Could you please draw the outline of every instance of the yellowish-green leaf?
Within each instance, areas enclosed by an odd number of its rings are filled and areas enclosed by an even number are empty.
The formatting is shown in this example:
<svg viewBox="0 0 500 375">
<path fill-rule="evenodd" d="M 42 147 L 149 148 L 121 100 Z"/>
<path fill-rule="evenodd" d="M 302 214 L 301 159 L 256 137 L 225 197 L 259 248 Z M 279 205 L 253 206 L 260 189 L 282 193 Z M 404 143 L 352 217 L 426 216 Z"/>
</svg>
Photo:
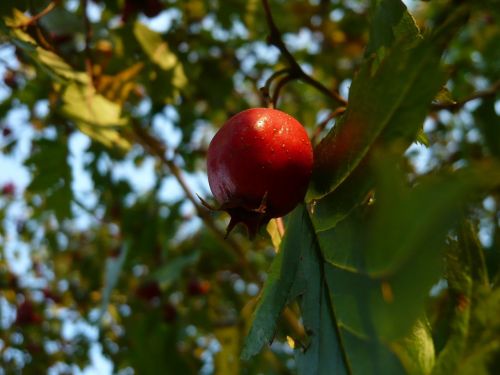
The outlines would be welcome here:
<svg viewBox="0 0 500 375">
<path fill-rule="evenodd" d="M 130 143 L 124 138 L 120 134 L 115 128 L 123 126 L 128 122 L 125 118 L 121 116 L 121 106 L 94 92 L 90 86 L 84 86 L 74 83 L 66 87 L 63 97 L 63 105 L 61 111 L 64 115 L 73 120 L 80 130 L 93 139 L 103 144 L 108 147 L 117 147 L 121 149 L 126 150 L 131 147 Z"/>
<path fill-rule="evenodd" d="M 151 30 L 147 26 L 137 21 L 134 25 L 134 34 L 141 46 L 152 61 L 164 70 L 168 70 L 174 68 L 178 61 L 176 55 L 172 52 L 170 50 L 166 42 L 161 37 L 161 35 Z"/>
<path fill-rule="evenodd" d="M 63 97 L 64 104 L 62 110 L 65 115 L 73 119 L 92 126 L 113 127 L 122 126 L 126 124 L 126 119 L 121 116 L 121 106 L 94 92 L 90 86 L 86 86 L 75 84 L 69 84 L 65 90 Z"/>
<path fill-rule="evenodd" d="M 215 335 L 222 347 L 215 357 L 215 374 L 220 375 L 226 375 L 239 374 L 240 372 L 239 364 L 240 336 L 240 330 L 238 326 L 234 325 L 232 326 L 222 327 L 216 328 Z"/>
<path fill-rule="evenodd" d="M 36 53 L 34 57 L 38 62 L 42 64 L 49 69 L 58 76 L 64 78 L 68 80 L 72 80 L 77 81 L 83 84 L 89 84 L 89 77 L 85 72 L 76 71 L 59 56 L 53 52 L 47 50 L 40 47 L 36 47 Z"/>
<path fill-rule="evenodd" d="M 177 63 L 175 67 L 174 66 L 172 81 L 173 86 L 180 89 L 186 86 L 188 82 L 187 78 L 184 71 L 183 66 L 179 63 Z"/>
<path fill-rule="evenodd" d="M 110 128 L 99 128 L 90 126 L 87 124 L 79 121 L 75 121 L 76 124 L 81 132 L 87 135 L 91 138 L 102 144 L 107 147 L 112 148 L 116 147 L 122 150 L 126 151 L 130 149 L 131 145 L 129 141 L 121 136 L 117 130 Z"/>
<path fill-rule="evenodd" d="M 267 231 L 271 238 L 271 239 L 274 249 L 278 250 L 280 246 L 282 238 L 279 232 L 278 227 L 276 220 L 277 219 L 272 219 L 268 224 L 266 228 Z"/>
<path fill-rule="evenodd" d="M 391 345 L 393 350 L 401 361 L 407 372 L 407 374 L 414 375 L 430 374 L 433 368 L 435 361 L 435 353 L 434 346 L 428 322 L 425 322 L 418 320 L 412 329 L 409 335 Z"/>
</svg>

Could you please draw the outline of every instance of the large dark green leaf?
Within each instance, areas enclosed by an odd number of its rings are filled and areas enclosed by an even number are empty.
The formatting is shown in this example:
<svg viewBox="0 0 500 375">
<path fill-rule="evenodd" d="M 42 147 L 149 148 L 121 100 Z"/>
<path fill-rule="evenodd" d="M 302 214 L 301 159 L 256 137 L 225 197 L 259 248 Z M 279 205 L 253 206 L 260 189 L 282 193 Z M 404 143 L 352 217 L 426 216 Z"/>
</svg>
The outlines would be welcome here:
<svg viewBox="0 0 500 375">
<path fill-rule="evenodd" d="M 413 18 L 408 12 L 406 7 L 402 1 L 396 0 L 378 0 L 376 5 L 370 30 L 370 40 L 366 49 L 365 54 L 368 56 L 373 53 L 377 52 L 378 49 L 384 47 L 388 48 L 397 40 L 403 39 L 408 42 L 416 39 L 419 35 L 419 30 Z"/>
<path fill-rule="evenodd" d="M 287 301 L 295 279 L 298 266 L 301 249 L 311 247 L 311 241 L 310 227 L 307 225 L 308 219 L 305 207 L 301 205 L 294 210 L 291 215 L 285 237 L 283 239 L 281 245 L 281 249 L 273 262 L 264 288 L 260 297 L 260 301 L 254 314 L 251 328 L 246 338 L 244 347 L 241 355 L 243 359 L 248 359 L 259 352 L 264 344 L 272 341 L 277 321 L 283 308 Z"/>
<path fill-rule="evenodd" d="M 361 207 L 331 229 L 318 232 L 318 240 L 326 261 L 332 266 L 328 273 L 335 282 L 330 285 L 337 320 L 351 331 L 359 335 L 379 337 L 389 341 L 406 335 L 416 320 L 423 312 L 425 299 L 430 288 L 437 280 L 441 272 L 441 252 L 448 232 L 456 223 L 464 203 L 470 195 L 478 189 L 487 189 L 499 182 L 499 174 L 494 166 L 468 169 L 452 175 L 445 174 L 424 179 L 413 189 L 405 188 L 403 179 L 386 171 L 385 181 L 380 183 L 380 194 L 373 208 Z M 360 305 L 361 301 L 370 301 L 366 303 Z"/>
<path fill-rule="evenodd" d="M 392 139 L 402 137 L 408 145 L 415 137 L 425 117 L 427 107 L 438 90 L 443 78 L 439 65 L 440 53 L 430 41 L 423 41 L 410 45 L 403 40 L 394 45 L 377 68 L 373 72 L 373 60 L 368 60 L 354 79 L 349 94 L 349 104 L 345 114 L 334 128 L 320 143 L 315 150 L 315 164 L 312 183 L 309 193 L 309 198 L 319 198 L 337 188 L 352 173 L 367 154 L 379 137 L 384 133 L 384 138 Z"/>
<path fill-rule="evenodd" d="M 301 291 L 300 304 L 304 327 L 310 339 L 306 348 L 300 348 L 296 349 L 297 368 L 299 374 L 350 374 L 345 358 L 345 351 L 339 338 L 337 323 L 332 309 L 329 295 L 323 272 L 323 261 L 320 257 L 318 245 L 314 237 L 312 224 L 309 220 L 303 224 L 308 226 L 309 246 L 302 248 L 299 267 L 296 280 L 301 285 L 296 288 Z"/>
</svg>

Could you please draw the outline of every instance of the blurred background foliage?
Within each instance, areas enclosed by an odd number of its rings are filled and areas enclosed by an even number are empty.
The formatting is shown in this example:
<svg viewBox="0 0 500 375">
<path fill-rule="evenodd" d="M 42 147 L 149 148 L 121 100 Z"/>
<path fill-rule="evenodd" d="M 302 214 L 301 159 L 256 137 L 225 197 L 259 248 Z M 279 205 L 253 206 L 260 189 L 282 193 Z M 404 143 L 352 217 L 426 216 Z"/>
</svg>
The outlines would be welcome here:
<svg viewBox="0 0 500 375">
<path fill-rule="evenodd" d="M 468 5 L 468 18 L 447 42 L 440 71 L 421 81 L 422 89 L 439 90 L 431 107 L 416 94 L 414 100 L 428 114 L 395 162 L 391 151 L 379 151 L 375 176 L 378 196 L 372 198 L 364 169 L 349 169 L 349 180 L 319 203 L 310 227 L 296 227 L 300 213 L 285 222 L 299 233 L 285 243 L 301 243 L 298 284 L 288 280 L 295 298 L 321 275 L 330 290 L 301 300 L 302 320 L 296 303 L 283 310 L 271 304 L 270 310 L 283 316 L 276 328 L 271 324 L 273 342 L 248 362 L 239 358 L 266 275 L 281 240 L 274 223 L 251 243 L 241 228 L 223 239 L 228 217 L 202 209 L 196 195 L 211 200 L 205 173 L 205 156 L 210 139 L 228 117 L 246 108 L 265 105 L 261 89 L 272 74 L 290 65 L 277 48 L 268 44 L 269 26 L 260 0 L 104 0 L 2 1 L 0 5 L 0 100 L 0 119 L 2 157 L 0 211 L 0 373 L 55 374 L 79 373 L 158 374 L 196 373 L 209 374 L 288 374 L 304 365 L 296 333 L 316 317 L 306 303 L 321 305 L 323 315 L 346 319 L 345 327 L 318 325 L 325 333 L 323 351 L 335 345 L 337 334 L 343 337 L 345 349 L 362 348 L 353 367 L 337 365 L 340 373 L 375 373 L 384 365 L 390 373 L 406 372 L 429 373 L 437 353 L 434 373 L 454 373 L 460 357 L 463 374 L 472 369 L 489 373 L 499 372 L 500 294 L 498 283 L 500 255 L 500 184 L 494 168 L 500 156 L 499 102 L 500 52 L 500 8 L 494 0 Z M 379 63 L 387 54 L 396 62 L 400 55 L 389 51 L 395 37 L 383 33 L 384 15 L 376 13 L 391 1 L 327 0 L 291 1 L 273 0 L 269 6 L 283 41 L 304 72 L 328 89 L 347 98 L 354 76 L 373 53 Z M 336 124 L 340 104 L 307 82 L 292 80 L 281 91 L 277 107 L 297 118 L 307 129 L 315 144 Z M 405 2 L 424 36 L 439 28 L 456 3 L 448 1 L 424 2 L 413 0 Z M 377 340 L 386 342 L 401 361 L 396 364 L 368 339 L 372 333 L 351 301 L 341 301 L 345 293 L 362 298 L 369 293 Z M 430 364 L 412 367 L 410 354 L 400 336 L 413 326 L 416 340 L 432 326 Z M 364 94 L 369 82 L 359 82 L 352 101 L 390 110 L 394 92 L 384 99 L 384 81 L 392 88 L 388 74 L 381 73 L 372 99 Z M 366 278 L 353 280 L 347 273 L 363 264 Z M 354 248 L 367 248 L 367 259 L 352 258 Z M 423 327 L 413 325 L 425 308 L 429 319 Z M 331 353 L 318 354 L 327 369 Z M 302 242 L 315 232 L 316 245 Z M 467 217 L 454 226 L 447 224 L 457 217 Z M 369 367 L 374 355 L 380 359 L 376 367 Z M 402 254 L 384 251 L 403 246 Z M 469 166 L 475 172 L 453 173 Z M 356 117 L 347 111 L 344 124 Z M 413 260 L 403 268 L 400 264 L 405 257 Z M 260 304 L 272 299 L 265 291 Z M 482 181 L 472 188 L 466 182 L 471 180 Z M 332 296 L 334 308 L 323 302 Z M 457 200 L 467 206 L 458 212 Z M 286 256 L 282 264 L 295 266 Z M 383 282 L 371 282 L 382 274 Z M 416 223 L 414 232 L 404 231 Z M 384 139 L 395 137 L 389 130 Z"/>
</svg>

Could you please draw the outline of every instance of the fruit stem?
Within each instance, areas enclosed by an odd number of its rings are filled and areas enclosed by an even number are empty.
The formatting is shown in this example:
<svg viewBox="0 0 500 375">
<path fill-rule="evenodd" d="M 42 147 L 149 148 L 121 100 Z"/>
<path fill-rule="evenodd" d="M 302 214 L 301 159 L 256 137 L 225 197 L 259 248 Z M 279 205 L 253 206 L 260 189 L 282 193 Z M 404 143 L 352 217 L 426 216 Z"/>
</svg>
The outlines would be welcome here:
<svg viewBox="0 0 500 375">
<path fill-rule="evenodd" d="M 299 79 L 315 88 L 338 103 L 339 105 L 346 106 L 348 102 L 335 91 L 329 89 L 320 82 L 307 74 L 303 70 L 292 54 L 290 52 L 283 41 L 281 34 L 274 21 L 268 0 L 262 0 L 268 26 L 269 30 L 268 43 L 277 47 L 289 64 L 290 74 L 295 79 Z"/>
<path fill-rule="evenodd" d="M 53 10 L 54 10 L 60 1 L 52 1 L 39 13 L 34 15 L 24 22 L 13 27 L 16 28 L 24 28 L 28 26 L 32 25 L 35 23 L 40 19 L 45 16 Z"/>
</svg>

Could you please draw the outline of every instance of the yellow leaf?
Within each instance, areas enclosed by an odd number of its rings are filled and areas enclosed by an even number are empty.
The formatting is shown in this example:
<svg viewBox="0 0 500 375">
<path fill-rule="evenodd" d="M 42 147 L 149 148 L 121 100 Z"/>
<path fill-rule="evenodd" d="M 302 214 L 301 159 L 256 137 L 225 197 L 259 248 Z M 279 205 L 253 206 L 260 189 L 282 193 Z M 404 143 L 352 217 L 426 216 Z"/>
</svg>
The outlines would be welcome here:
<svg viewBox="0 0 500 375">
<path fill-rule="evenodd" d="M 289 336 L 286 336 L 286 338 L 287 342 L 291 349 L 295 349 L 295 342 L 293 338 Z"/>
<path fill-rule="evenodd" d="M 221 345 L 221 350 L 215 355 L 215 375 L 236 375 L 240 373 L 239 364 L 239 355 L 240 349 L 239 345 L 240 341 L 240 335 L 238 326 L 232 326 L 220 327 L 215 330 L 215 334 L 217 339 Z"/>
<path fill-rule="evenodd" d="M 268 224 L 266 228 L 267 231 L 271 238 L 272 243 L 274 248 L 277 253 L 278 251 L 281 243 L 282 237 L 278 228 L 278 225 L 276 219 L 272 219 Z"/>
</svg>

